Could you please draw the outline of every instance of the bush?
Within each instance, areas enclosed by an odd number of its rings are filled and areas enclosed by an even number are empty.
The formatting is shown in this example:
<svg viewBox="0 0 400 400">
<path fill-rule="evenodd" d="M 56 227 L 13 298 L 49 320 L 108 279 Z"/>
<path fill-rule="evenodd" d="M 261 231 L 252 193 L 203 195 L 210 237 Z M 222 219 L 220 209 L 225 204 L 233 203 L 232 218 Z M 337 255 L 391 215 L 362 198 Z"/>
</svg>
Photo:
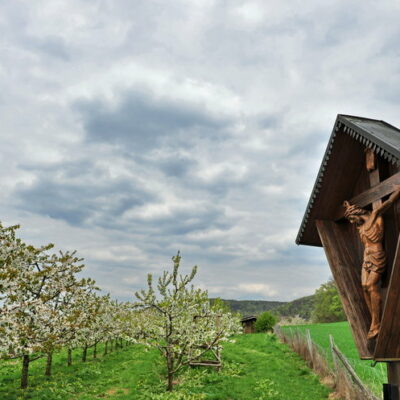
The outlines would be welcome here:
<svg viewBox="0 0 400 400">
<path fill-rule="evenodd" d="M 256 333 L 257 332 L 265 332 L 272 331 L 274 326 L 277 322 L 277 318 L 271 313 L 266 311 L 259 315 L 255 324 Z"/>
<path fill-rule="evenodd" d="M 314 309 L 312 314 L 312 318 L 314 322 L 319 323 L 324 323 L 346 321 L 346 316 L 344 312 L 337 288 L 334 281 L 331 280 L 326 283 L 322 284 L 319 289 L 316 290 L 315 297 Z"/>
</svg>

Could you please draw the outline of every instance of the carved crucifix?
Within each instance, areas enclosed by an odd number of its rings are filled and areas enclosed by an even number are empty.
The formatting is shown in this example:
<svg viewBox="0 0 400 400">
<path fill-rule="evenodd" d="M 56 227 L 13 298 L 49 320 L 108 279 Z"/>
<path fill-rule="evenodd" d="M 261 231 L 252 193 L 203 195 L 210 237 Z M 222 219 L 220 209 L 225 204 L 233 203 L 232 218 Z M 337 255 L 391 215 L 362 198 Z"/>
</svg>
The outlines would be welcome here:
<svg viewBox="0 0 400 400">
<path fill-rule="evenodd" d="M 345 212 L 344 216 L 352 223 L 356 225 L 361 240 L 364 246 L 363 260 L 361 278 L 364 296 L 366 302 L 371 316 L 371 324 L 367 338 L 372 339 L 379 335 L 381 315 L 381 304 L 382 300 L 379 285 L 381 278 L 386 266 L 386 254 L 383 245 L 384 229 L 383 214 L 400 196 L 400 187 L 393 185 L 393 192 L 387 201 L 382 203 L 382 199 L 378 199 L 373 202 L 372 212 L 344 201 Z M 375 154 L 369 148 L 366 153 L 366 165 L 369 175 L 370 185 L 375 186 L 379 184 L 379 171 Z"/>
</svg>

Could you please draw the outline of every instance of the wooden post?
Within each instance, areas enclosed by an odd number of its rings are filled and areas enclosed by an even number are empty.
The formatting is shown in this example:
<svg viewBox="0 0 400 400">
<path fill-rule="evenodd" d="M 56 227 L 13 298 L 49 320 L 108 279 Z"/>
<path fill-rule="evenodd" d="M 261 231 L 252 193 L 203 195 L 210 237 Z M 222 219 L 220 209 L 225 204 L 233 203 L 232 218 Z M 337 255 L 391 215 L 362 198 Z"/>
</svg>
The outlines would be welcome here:
<svg viewBox="0 0 400 400">
<path fill-rule="evenodd" d="M 313 346 L 311 338 L 310 330 L 308 328 L 306 331 L 306 337 L 307 345 L 310 356 L 311 363 L 311 367 L 315 366 L 314 365 L 314 359 Z"/>
<path fill-rule="evenodd" d="M 335 378 L 338 371 L 337 357 L 335 351 L 334 353 L 334 348 L 335 344 L 333 336 L 330 333 L 329 337 L 330 341 L 330 348 L 333 361 L 335 373 Z"/>
<path fill-rule="evenodd" d="M 386 400 L 399 400 L 399 397 L 397 387 L 396 385 L 387 384 L 383 384 L 383 399 Z"/>
<path fill-rule="evenodd" d="M 393 397 L 389 397 L 390 400 L 398 400 L 400 396 L 400 362 L 387 362 L 387 366 L 388 382 L 391 386 L 397 386 L 396 387 L 395 392 L 397 392 L 397 398 L 392 396 Z M 393 391 L 393 387 L 392 387 L 392 391 Z"/>
</svg>

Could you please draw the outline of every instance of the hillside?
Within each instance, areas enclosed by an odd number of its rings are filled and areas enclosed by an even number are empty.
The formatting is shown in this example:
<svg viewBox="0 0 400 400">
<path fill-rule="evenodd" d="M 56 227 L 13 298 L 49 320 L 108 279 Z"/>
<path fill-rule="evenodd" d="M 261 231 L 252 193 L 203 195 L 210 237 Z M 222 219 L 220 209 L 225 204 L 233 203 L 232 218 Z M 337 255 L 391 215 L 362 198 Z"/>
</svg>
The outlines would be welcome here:
<svg viewBox="0 0 400 400">
<path fill-rule="evenodd" d="M 238 300 L 220 299 L 233 311 L 231 312 L 239 313 L 244 316 L 257 315 L 265 311 L 272 311 L 279 315 L 287 317 L 293 317 L 297 315 L 305 319 L 310 319 L 310 318 L 314 303 L 314 295 L 311 295 L 294 300 L 290 302 L 254 300 Z M 211 299 L 212 302 L 215 299 Z"/>
<path fill-rule="evenodd" d="M 315 295 L 311 295 L 309 296 L 303 297 L 281 305 L 274 309 L 274 313 L 275 312 L 282 316 L 288 317 L 292 317 L 297 315 L 307 320 L 311 318 L 311 314 L 314 306 Z"/>
<path fill-rule="evenodd" d="M 239 313 L 244 316 L 257 315 L 265 311 L 269 311 L 275 309 L 280 306 L 287 304 L 284 302 L 274 301 L 252 300 L 233 300 L 221 299 L 230 309 L 233 313 Z M 212 302 L 215 299 L 211 299 Z"/>
</svg>

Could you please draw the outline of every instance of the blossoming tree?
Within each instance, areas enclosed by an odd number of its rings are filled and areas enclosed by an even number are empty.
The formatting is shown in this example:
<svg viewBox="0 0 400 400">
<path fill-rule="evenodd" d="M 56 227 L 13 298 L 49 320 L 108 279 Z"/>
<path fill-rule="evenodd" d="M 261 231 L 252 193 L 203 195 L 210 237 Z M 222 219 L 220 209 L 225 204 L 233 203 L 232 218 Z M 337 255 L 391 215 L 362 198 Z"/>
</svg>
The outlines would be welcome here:
<svg viewBox="0 0 400 400">
<path fill-rule="evenodd" d="M 181 368 L 200 358 L 204 354 L 222 341 L 226 341 L 233 334 L 241 331 L 240 321 L 229 313 L 221 314 L 220 310 L 210 307 L 207 291 L 196 289 L 191 283 L 196 275 L 197 267 L 194 267 L 189 275 L 180 275 L 179 270 L 181 257 L 179 252 L 172 259 L 174 264 L 172 272 L 165 271 L 158 281 L 156 294 L 153 285 L 152 275 L 148 274 L 148 289 L 135 293 L 139 301 L 137 306 L 142 309 L 142 314 L 148 317 L 139 319 L 145 326 L 138 326 L 139 331 L 145 332 L 143 340 L 148 344 L 156 347 L 165 359 L 167 370 L 167 390 L 172 391 L 174 377 Z"/>
</svg>

